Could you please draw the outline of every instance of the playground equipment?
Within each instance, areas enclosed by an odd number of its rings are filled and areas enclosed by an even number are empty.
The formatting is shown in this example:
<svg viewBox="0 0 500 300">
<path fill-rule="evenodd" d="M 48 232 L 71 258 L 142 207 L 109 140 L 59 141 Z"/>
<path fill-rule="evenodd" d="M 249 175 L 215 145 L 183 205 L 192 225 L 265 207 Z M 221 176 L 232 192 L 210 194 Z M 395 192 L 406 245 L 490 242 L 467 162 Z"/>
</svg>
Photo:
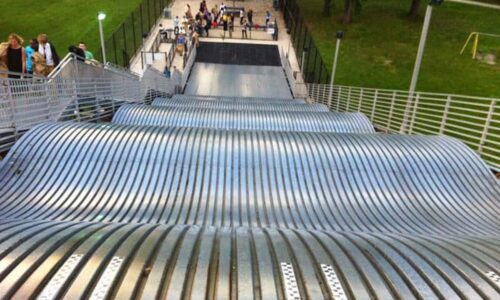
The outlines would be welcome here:
<svg viewBox="0 0 500 300">
<path fill-rule="evenodd" d="M 496 38 L 500 38 L 500 34 L 483 33 L 479 32 L 472 32 L 468 37 L 460 53 L 462 56 L 466 49 L 472 39 L 474 38 L 474 40 L 472 50 L 472 58 L 476 60 L 477 55 L 480 38 L 481 34 L 483 36 L 487 36 Z"/>
</svg>

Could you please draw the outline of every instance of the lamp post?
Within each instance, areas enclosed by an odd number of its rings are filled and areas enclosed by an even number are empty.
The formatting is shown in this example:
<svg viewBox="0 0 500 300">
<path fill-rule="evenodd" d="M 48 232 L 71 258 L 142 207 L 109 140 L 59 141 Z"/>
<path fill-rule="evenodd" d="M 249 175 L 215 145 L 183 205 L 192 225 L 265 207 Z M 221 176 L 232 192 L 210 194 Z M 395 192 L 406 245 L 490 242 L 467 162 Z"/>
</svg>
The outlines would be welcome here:
<svg viewBox="0 0 500 300">
<path fill-rule="evenodd" d="M 426 12 L 420 40 L 416 59 L 410 85 L 408 99 L 404 114 L 403 122 L 401 126 L 400 131 L 402 133 L 406 132 L 408 128 L 409 117 L 413 104 L 414 95 L 415 93 L 421 66 L 423 56 L 427 39 L 432 15 L 433 7 L 441 5 L 444 0 L 430 0 L 428 4 Z"/>
<path fill-rule="evenodd" d="M 99 28 L 101 45 L 102 55 L 104 65 L 105 64 L 107 63 L 105 46 L 103 28 L 102 23 L 105 18 L 106 18 L 106 14 L 103 12 L 99 12 L 98 15 Z"/>
<path fill-rule="evenodd" d="M 332 72 L 330 84 L 329 101 L 331 104 L 333 95 L 334 83 L 336 72 L 337 64 L 341 41 L 344 36 L 344 32 L 342 31 L 337 31 L 336 36 L 337 39 L 335 52 L 333 62 Z"/>
</svg>

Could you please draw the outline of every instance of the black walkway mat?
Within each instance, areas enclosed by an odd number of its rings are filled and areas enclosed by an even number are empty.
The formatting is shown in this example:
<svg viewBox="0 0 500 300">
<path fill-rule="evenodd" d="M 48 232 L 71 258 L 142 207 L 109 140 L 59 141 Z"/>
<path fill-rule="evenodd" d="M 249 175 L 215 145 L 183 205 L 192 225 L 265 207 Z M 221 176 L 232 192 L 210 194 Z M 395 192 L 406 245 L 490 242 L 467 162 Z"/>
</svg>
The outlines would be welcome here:
<svg viewBox="0 0 500 300">
<path fill-rule="evenodd" d="M 275 45 L 241 44 L 231 43 L 223 43 L 201 42 L 197 52 L 196 62 L 205 63 L 230 64 L 239 65 L 270 66 L 281 66 L 281 62 L 278 47 Z"/>
</svg>

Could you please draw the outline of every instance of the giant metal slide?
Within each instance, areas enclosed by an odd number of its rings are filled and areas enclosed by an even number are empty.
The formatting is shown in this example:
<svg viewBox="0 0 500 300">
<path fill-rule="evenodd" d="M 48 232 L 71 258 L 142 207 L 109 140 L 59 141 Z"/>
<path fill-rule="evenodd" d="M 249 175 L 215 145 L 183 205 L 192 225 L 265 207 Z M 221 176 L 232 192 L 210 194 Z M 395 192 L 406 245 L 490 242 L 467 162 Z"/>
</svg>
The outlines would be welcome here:
<svg viewBox="0 0 500 300">
<path fill-rule="evenodd" d="M 6 299 L 319 299 L 500 299 L 500 185 L 488 168 L 474 152 L 457 140 L 446 137 L 407 136 L 378 134 L 364 115 L 328 112 L 323 105 L 307 104 L 305 100 L 226 97 L 177 96 L 168 99 L 156 99 L 151 106 L 127 105 L 121 107 L 111 123 L 46 123 L 33 128 L 18 141 L 0 165 L 0 295 Z"/>
</svg>

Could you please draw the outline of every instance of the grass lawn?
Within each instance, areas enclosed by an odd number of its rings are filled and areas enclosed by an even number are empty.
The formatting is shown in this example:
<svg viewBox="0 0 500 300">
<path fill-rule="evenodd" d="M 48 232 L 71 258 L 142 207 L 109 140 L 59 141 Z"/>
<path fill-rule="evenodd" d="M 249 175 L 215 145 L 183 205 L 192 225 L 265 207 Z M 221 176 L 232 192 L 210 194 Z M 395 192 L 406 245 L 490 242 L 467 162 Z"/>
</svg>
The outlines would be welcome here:
<svg viewBox="0 0 500 300">
<path fill-rule="evenodd" d="M 406 14 L 410 6 L 410 0 L 373 0 L 365 1 L 361 13 L 355 16 L 353 24 L 345 26 L 339 22 L 343 9 L 343 1 L 335 0 L 334 16 L 330 18 L 321 16 L 323 0 L 299 0 L 316 42 L 330 71 L 335 43 L 335 32 L 342 28 L 347 34 L 342 44 L 336 80 L 337 84 L 368 87 L 407 90 L 409 86 L 423 21 L 426 1 L 422 1 L 420 17 L 415 21 L 409 20 Z M 488 38 L 481 38 L 480 50 L 497 53 L 497 65 L 492 66 L 471 59 L 470 48 L 462 57 L 459 53 L 469 33 L 475 31 L 500 34 L 500 11 L 451 3 L 446 3 L 434 10 L 430 32 L 425 53 L 418 87 L 420 91 L 451 93 L 500 98 L 500 39 Z M 500 1 L 490 1 L 499 5 Z"/>
<path fill-rule="evenodd" d="M 69 45 L 76 44 L 80 41 L 86 41 L 94 55 L 99 51 L 99 36 L 97 14 L 101 10 L 107 13 L 107 17 L 103 24 L 106 37 L 110 35 L 139 4 L 142 0 L 87 0 L 83 1 L 69 0 L 44 0 L 40 1 L 24 0 L 7 1 L 0 1 L 0 41 L 6 41 L 9 33 L 15 32 L 21 35 L 26 41 L 35 37 L 40 33 L 46 33 L 56 47 L 61 58 L 66 54 Z"/>
</svg>

